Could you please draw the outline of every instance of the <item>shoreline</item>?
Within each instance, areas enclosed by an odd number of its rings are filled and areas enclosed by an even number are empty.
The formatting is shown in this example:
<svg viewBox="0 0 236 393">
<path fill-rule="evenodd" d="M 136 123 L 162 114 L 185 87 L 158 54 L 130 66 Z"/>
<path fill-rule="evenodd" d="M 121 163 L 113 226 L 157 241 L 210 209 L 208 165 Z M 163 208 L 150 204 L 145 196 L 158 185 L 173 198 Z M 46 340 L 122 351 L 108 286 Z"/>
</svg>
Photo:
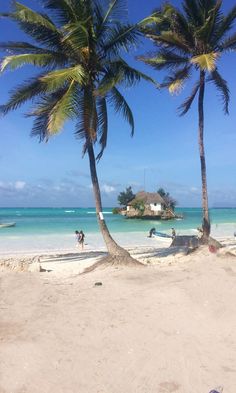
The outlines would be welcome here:
<svg viewBox="0 0 236 393">
<path fill-rule="evenodd" d="M 14 235 L 2 236 L 0 244 L 0 258 L 13 255 L 17 255 L 32 254 L 36 255 L 40 254 L 77 252 L 75 234 L 61 233 L 59 234 L 29 235 L 20 235 L 18 236 Z M 154 247 L 158 248 L 167 246 L 171 243 L 169 239 L 161 238 L 148 238 L 148 232 L 141 232 L 111 232 L 111 235 L 118 244 L 125 248 L 150 247 Z M 234 232 L 236 229 L 236 224 L 232 223 L 226 223 L 224 224 L 213 224 L 212 227 L 211 235 L 218 240 L 226 239 L 234 241 Z M 85 233 L 85 251 L 105 251 L 106 249 L 101 233 L 92 233 Z M 177 235 L 197 235 L 198 231 L 195 229 L 183 229 L 176 231 Z M 168 233 L 171 231 L 167 230 L 162 232 Z"/>
</svg>

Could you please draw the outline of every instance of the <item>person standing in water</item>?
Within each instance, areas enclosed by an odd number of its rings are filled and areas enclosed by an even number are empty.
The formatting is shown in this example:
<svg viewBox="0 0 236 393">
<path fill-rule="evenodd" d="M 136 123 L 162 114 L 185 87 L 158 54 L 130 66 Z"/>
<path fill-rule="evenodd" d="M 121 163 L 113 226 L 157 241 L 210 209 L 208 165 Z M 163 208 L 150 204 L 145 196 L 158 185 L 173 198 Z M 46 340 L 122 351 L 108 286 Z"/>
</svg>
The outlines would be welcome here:
<svg viewBox="0 0 236 393">
<path fill-rule="evenodd" d="M 149 236 L 147 236 L 151 238 L 152 236 L 156 231 L 156 229 L 155 228 L 151 228 L 149 232 Z"/>
<path fill-rule="evenodd" d="M 170 228 L 172 229 L 172 239 L 175 239 L 176 235 L 176 232 L 174 228 Z"/>
<path fill-rule="evenodd" d="M 75 232 L 75 233 L 77 244 L 76 242 L 76 247 L 79 247 L 79 243 L 80 233 L 77 229 Z"/>
<path fill-rule="evenodd" d="M 79 232 L 79 236 L 78 241 L 81 247 L 81 250 L 85 249 L 84 248 L 84 243 L 85 235 L 82 230 Z"/>
</svg>

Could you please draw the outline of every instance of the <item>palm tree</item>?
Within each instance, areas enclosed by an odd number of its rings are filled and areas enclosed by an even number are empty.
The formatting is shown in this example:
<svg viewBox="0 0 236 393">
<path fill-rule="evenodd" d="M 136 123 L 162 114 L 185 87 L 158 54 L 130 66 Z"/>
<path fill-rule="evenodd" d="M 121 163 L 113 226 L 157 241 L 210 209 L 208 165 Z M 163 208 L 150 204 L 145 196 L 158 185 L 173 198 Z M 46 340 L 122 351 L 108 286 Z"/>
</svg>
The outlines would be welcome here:
<svg viewBox="0 0 236 393">
<path fill-rule="evenodd" d="M 236 19 L 236 6 L 234 6 L 228 14 L 224 15 L 221 10 L 222 1 L 210 0 L 183 0 L 183 12 L 169 4 L 164 6 L 161 10 L 156 11 L 156 16 L 159 17 L 159 22 L 146 25 L 143 30 L 144 34 L 152 40 L 157 48 L 157 52 L 140 57 L 140 59 L 157 70 L 170 70 L 170 74 L 165 79 L 161 87 L 168 88 L 170 93 L 179 93 L 187 80 L 191 78 L 192 74 L 196 71 L 198 76 L 197 80 L 190 95 L 179 108 L 181 115 L 185 115 L 189 110 L 194 100 L 198 96 L 198 104 L 199 126 L 198 137 L 201 168 L 203 217 L 202 227 L 203 231 L 203 241 L 207 242 L 210 234 L 210 221 L 209 217 L 205 154 L 204 143 L 204 99 L 206 83 L 211 81 L 222 95 L 224 112 L 228 115 L 228 106 L 230 97 L 228 85 L 219 72 L 217 64 L 224 52 L 228 52 L 236 49 L 236 33 L 229 34 Z"/>
<path fill-rule="evenodd" d="M 65 121 L 72 120 L 76 121 L 75 136 L 83 141 L 83 154 L 88 154 L 98 222 L 109 253 L 110 260 L 114 262 L 133 261 L 128 252 L 119 246 L 110 235 L 102 213 L 102 205 L 99 185 L 96 168 L 96 160 L 100 161 L 107 143 L 108 125 L 107 105 L 112 105 L 115 111 L 120 113 L 130 125 L 132 136 L 134 132 L 134 120 L 131 110 L 122 93 L 120 87 L 132 86 L 141 79 L 153 82 L 151 78 L 131 67 L 127 63 L 121 56 L 121 51 L 126 51 L 138 43 L 140 33 L 137 26 L 129 24 L 125 19 L 124 0 L 103 1 L 103 5 L 97 0 L 40 0 L 46 11 L 45 13 L 36 12 L 16 1 L 12 12 L 1 15 L 9 18 L 18 23 L 20 29 L 30 37 L 30 42 L 12 42 L 0 43 L 0 49 L 9 52 L 1 64 L 1 72 L 7 70 L 15 70 L 26 65 L 33 65 L 42 69 L 39 75 L 25 81 L 13 90 L 7 103 L 1 106 L 1 112 L 5 114 L 18 108 L 27 101 L 33 102 L 33 107 L 28 115 L 34 118 L 32 130 L 32 136 L 38 137 L 40 142 L 46 141 L 53 135 L 58 133 L 63 128 Z M 94 147 L 96 143 L 100 146 L 100 150 L 96 157 Z"/>
</svg>

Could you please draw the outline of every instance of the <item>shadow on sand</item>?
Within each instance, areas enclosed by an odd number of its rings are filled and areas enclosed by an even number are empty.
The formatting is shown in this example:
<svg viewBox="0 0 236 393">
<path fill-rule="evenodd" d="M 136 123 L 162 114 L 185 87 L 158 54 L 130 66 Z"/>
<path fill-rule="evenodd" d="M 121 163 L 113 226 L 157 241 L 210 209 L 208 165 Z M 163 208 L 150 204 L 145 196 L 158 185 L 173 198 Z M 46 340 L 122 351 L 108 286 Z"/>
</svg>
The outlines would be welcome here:
<svg viewBox="0 0 236 393">
<path fill-rule="evenodd" d="M 50 255 L 41 255 L 40 258 L 40 263 L 60 262 L 63 263 L 74 262 L 78 262 L 87 259 L 94 258 L 103 257 L 107 255 L 107 253 L 102 251 L 87 251 L 89 252 L 71 253 L 64 254 Z"/>
</svg>

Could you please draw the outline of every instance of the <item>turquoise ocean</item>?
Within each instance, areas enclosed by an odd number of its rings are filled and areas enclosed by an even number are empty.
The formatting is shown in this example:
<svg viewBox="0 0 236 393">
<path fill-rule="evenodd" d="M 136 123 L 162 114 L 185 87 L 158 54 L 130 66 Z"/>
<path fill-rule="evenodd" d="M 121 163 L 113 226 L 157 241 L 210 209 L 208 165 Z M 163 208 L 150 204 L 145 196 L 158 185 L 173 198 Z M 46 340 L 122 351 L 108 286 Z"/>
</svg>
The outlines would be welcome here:
<svg viewBox="0 0 236 393">
<path fill-rule="evenodd" d="M 74 233 L 75 230 L 82 230 L 86 233 L 98 233 L 99 231 L 94 208 L 0 208 L 0 222 L 15 222 L 17 226 L 9 228 L 0 228 L 0 237 L 16 236 L 43 235 L 68 234 Z M 181 220 L 172 220 L 168 221 L 152 220 L 128 219 L 120 215 L 113 215 L 111 207 L 103 209 L 105 219 L 110 230 L 115 233 L 142 232 L 148 232 L 151 227 L 156 227 L 157 230 L 167 232 L 173 227 L 178 231 L 194 229 L 201 225 L 201 208 L 178 208 L 175 212 L 183 214 L 184 218 Z M 236 208 L 219 208 L 210 210 L 211 223 L 216 226 L 223 224 L 236 224 Z"/>
</svg>

